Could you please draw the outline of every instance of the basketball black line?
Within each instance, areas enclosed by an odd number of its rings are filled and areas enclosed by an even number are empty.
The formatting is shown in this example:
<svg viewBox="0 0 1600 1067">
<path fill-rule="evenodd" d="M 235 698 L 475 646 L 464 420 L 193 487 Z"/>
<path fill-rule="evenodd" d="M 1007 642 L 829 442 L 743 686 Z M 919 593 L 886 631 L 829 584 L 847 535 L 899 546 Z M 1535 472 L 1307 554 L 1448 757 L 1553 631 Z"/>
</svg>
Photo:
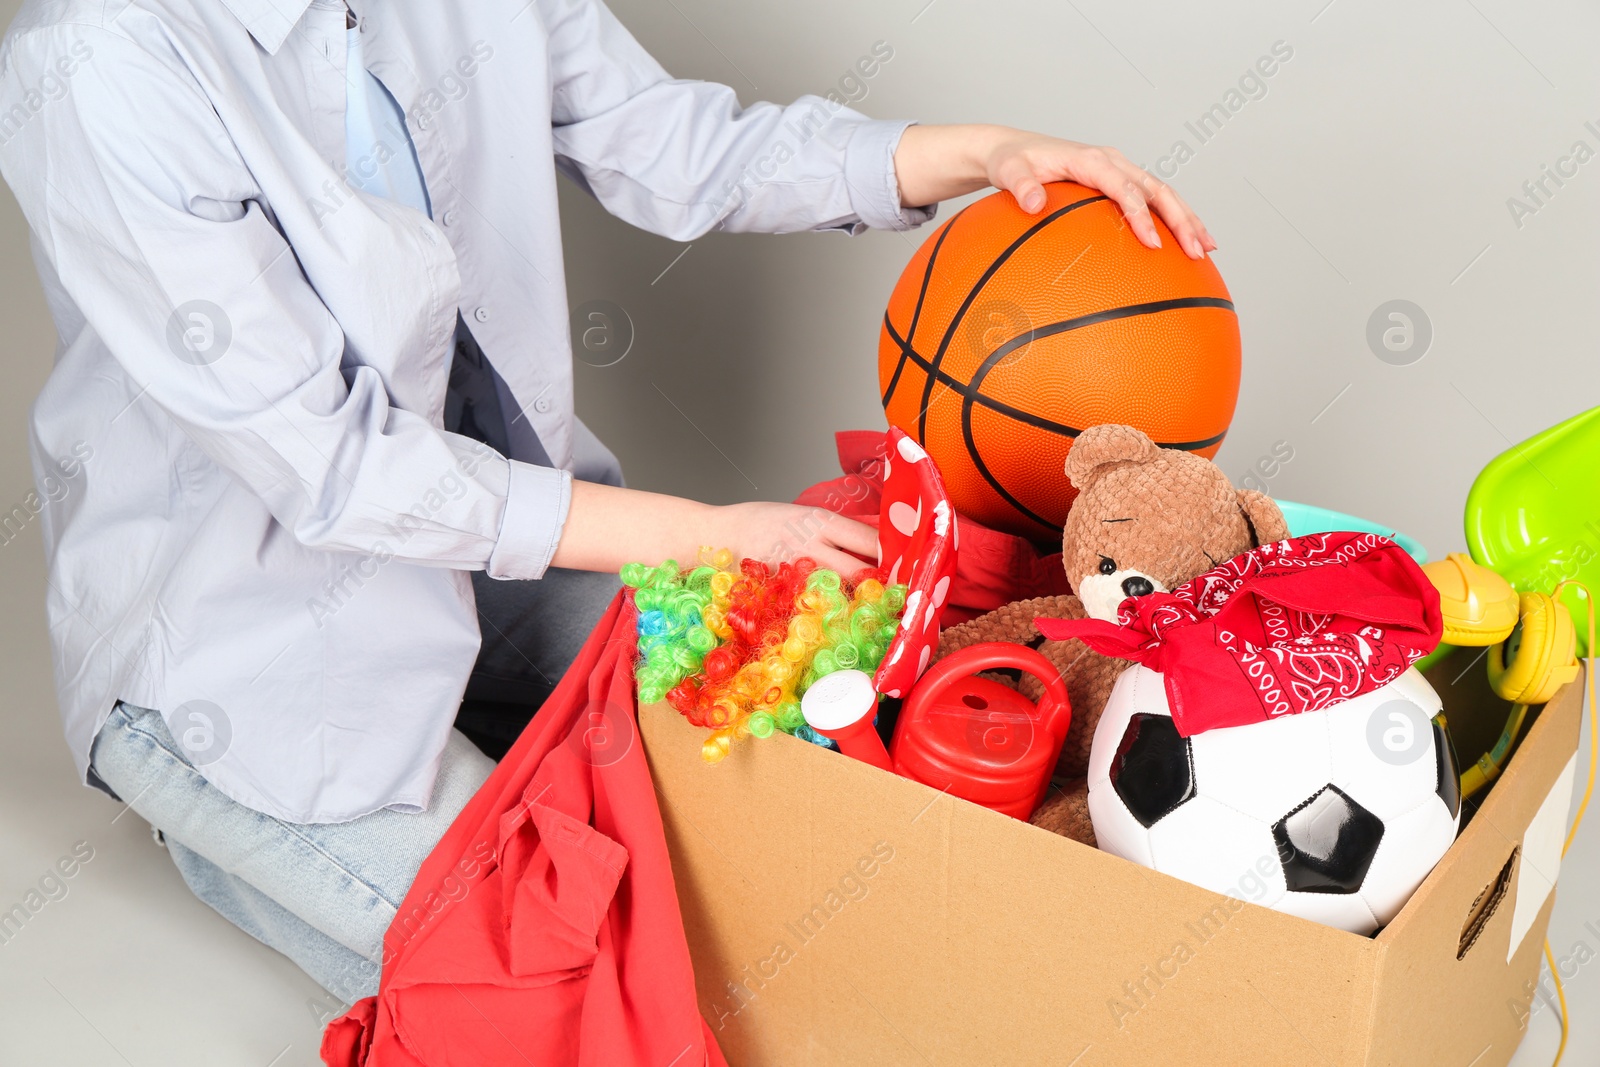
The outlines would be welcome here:
<svg viewBox="0 0 1600 1067">
<path fill-rule="evenodd" d="M 929 258 L 920 287 L 912 318 L 908 328 L 906 346 L 910 345 L 919 320 L 934 264 L 945 239 L 953 229 L 955 222 L 966 209 L 962 208 L 941 230 Z M 882 397 L 882 402 L 886 408 L 891 399 L 907 361 L 904 346 L 897 362 L 895 370 Z"/>
<path fill-rule="evenodd" d="M 1095 195 L 1064 206 L 1051 213 L 1033 225 L 1015 240 L 995 258 L 969 290 L 952 318 L 931 361 L 932 369 L 937 371 L 964 315 L 981 290 L 1005 262 L 1028 241 L 1051 223 L 1082 206 L 1109 200 L 1105 195 Z M 927 378 L 920 402 L 917 438 L 919 443 L 925 446 L 926 415 L 935 379 L 931 373 Z"/>
<path fill-rule="evenodd" d="M 979 473 L 1001 497 L 1018 511 L 1048 529 L 1053 529 L 1055 525 L 1024 505 L 1000 483 L 984 462 L 972 431 L 973 395 L 981 395 L 981 384 L 989 372 L 1010 353 L 1037 339 L 1105 322 L 1186 308 L 1224 308 L 1233 312 L 1232 302 L 1221 298 L 1203 297 L 1187 297 L 1150 302 L 1097 312 L 1051 324 L 1010 339 L 989 354 L 974 372 L 969 391 L 963 391 L 962 414 L 962 435 L 970 457 Z"/>
<path fill-rule="evenodd" d="M 1083 430 L 1062 424 L 973 391 L 969 383 L 962 382 L 942 370 L 934 371 L 930 362 L 900 338 L 886 315 L 884 325 L 892 341 L 901 347 L 903 357 L 934 377 L 948 388 L 977 404 L 1017 421 L 1063 437 L 1076 438 Z M 1206 439 L 1186 442 L 1154 442 L 1161 448 L 1192 451 L 1220 443 L 1225 436 L 1225 432 Z M 1195 305 L 1224 307 L 1232 311 L 1231 302 L 1222 301 L 1213 305 Z M 1033 331 L 1028 335 L 1030 339 L 1037 339 L 1047 327 L 1041 327 L 1039 331 Z M 1199 300 L 1208 300 L 1213 298 L 1191 298 Z"/>
<path fill-rule="evenodd" d="M 936 259 L 945 239 L 953 229 L 956 222 L 967 209 L 963 208 L 947 222 L 938 235 L 928 261 L 920 287 L 912 318 L 910 322 L 905 343 L 889 383 L 882 396 L 882 405 L 887 406 L 891 399 L 907 361 L 906 350 L 912 343 Z"/>
</svg>

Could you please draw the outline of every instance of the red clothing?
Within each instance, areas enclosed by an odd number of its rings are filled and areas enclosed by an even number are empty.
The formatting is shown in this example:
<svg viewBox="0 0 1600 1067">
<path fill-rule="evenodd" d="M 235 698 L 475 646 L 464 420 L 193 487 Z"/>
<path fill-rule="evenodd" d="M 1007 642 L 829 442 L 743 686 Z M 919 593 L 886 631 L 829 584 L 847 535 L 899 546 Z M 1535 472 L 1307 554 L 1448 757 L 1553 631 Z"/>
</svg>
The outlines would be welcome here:
<svg viewBox="0 0 1600 1067">
<path fill-rule="evenodd" d="M 387 935 L 379 994 L 356 1005 L 326 1030 L 321 1053 L 328 1067 L 577 1067 L 725 1067 L 725 1061 L 697 1009 L 694 980 L 655 793 L 638 734 L 632 672 L 636 641 L 633 605 L 620 594 L 544 708 L 461 814 L 424 864 Z"/>
<path fill-rule="evenodd" d="M 1036 619 L 1038 629 L 1052 639 L 1078 638 L 1105 655 L 1136 661 L 1162 673 L 1172 718 L 1180 736 L 1328 707 L 1390 683 L 1438 644 L 1443 630 L 1438 592 L 1413 559 L 1389 539 L 1373 534 L 1339 532 L 1284 539 L 1238 556 L 1170 592 L 1127 598 L 1119 608 L 1119 625 L 1099 620 Z"/>
<path fill-rule="evenodd" d="M 955 571 L 941 618 L 945 627 L 964 622 L 1016 600 L 1071 593 L 1059 550 L 1046 555 L 1024 538 L 986 528 L 963 516 L 959 517 L 960 539 Z M 821 507 L 876 526 L 879 520 L 884 458 L 889 456 L 886 432 L 859 430 L 836 433 L 836 445 L 843 476 L 809 487 L 798 496 L 795 503 Z"/>
</svg>

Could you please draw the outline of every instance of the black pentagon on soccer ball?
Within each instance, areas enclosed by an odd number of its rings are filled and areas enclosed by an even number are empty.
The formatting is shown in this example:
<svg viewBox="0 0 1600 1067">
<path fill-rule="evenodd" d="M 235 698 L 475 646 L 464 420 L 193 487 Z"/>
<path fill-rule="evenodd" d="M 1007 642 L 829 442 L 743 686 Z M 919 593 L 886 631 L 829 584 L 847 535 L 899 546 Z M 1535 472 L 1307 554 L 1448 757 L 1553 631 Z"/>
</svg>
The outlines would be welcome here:
<svg viewBox="0 0 1600 1067">
<path fill-rule="evenodd" d="M 1436 793 L 1454 818 L 1458 817 L 1461 803 L 1460 773 L 1451 735 L 1438 717 L 1432 720 L 1437 774 Z"/>
<path fill-rule="evenodd" d="M 1384 832 L 1383 822 L 1337 787 L 1329 783 L 1279 821 L 1272 828 L 1286 882 L 1289 891 L 1347 894 L 1358 891 L 1375 855 Z"/>
<path fill-rule="evenodd" d="M 1130 813 L 1147 828 L 1194 796 L 1196 792 L 1192 747 L 1188 739 L 1180 737 L 1171 717 L 1140 713 L 1130 719 L 1111 764 L 1109 775 L 1110 781 Z"/>
</svg>

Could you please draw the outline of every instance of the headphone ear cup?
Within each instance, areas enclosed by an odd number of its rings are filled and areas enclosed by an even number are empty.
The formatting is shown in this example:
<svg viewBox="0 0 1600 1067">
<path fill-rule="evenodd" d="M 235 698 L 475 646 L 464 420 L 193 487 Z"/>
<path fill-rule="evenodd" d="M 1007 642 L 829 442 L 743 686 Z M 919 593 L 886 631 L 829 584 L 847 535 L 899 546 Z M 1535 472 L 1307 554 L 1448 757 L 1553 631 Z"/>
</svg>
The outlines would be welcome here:
<svg viewBox="0 0 1600 1067">
<path fill-rule="evenodd" d="M 1507 641 L 1491 648 L 1488 657 L 1488 671 L 1491 687 L 1501 698 L 1511 702 L 1532 705 L 1545 703 L 1564 685 L 1576 678 L 1578 666 L 1575 655 L 1575 628 L 1567 610 L 1546 593 L 1528 593 L 1521 596 L 1519 606 L 1521 618 L 1516 629 Z"/>
<path fill-rule="evenodd" d="M 1490 647 L 1487 653 L 1486 662 L 1489 684 L 1494 693 L 1501 698 L 1513 703 L 1517 703 L 1514 691 L 1506 680 L 1507 670 L 1506 653 L 1513 636 L 1518 636 L 1514 630 L 1512 637 L 1501 643 Z"/>
<path fill-rule="evenodd" d="M 1444 627 L 1443 642 L 1457 646 L 1490 646 L 1505 641 L 1518 622 L 1520 598 L 1510 583 L 1497 573 L 1476 563 L 1464 553 L 1451 553 L 1446 558 L 1424 564 L 1422 570 L 1439 593 Z"/>
</svg>

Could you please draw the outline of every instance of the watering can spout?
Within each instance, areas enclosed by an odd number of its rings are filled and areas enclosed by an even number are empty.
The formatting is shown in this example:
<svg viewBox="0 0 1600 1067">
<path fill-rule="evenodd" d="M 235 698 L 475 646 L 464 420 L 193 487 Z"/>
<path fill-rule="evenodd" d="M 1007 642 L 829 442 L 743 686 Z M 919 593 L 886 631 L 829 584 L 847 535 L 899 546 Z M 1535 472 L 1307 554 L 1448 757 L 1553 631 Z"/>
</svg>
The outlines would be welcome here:
<svg viewBox="0 0 1600 1067">
<path fill-rule="evenodd" d="M 878 698 L 871 677 L 859 670 L 837 670 L 816 681 L 805 693 L 801 702 L 802 713 L 811 728 L 836 742 L 844 754 L 886 770 L 891 770 L 890 756 L 873 723 Z"/>
</svg>

